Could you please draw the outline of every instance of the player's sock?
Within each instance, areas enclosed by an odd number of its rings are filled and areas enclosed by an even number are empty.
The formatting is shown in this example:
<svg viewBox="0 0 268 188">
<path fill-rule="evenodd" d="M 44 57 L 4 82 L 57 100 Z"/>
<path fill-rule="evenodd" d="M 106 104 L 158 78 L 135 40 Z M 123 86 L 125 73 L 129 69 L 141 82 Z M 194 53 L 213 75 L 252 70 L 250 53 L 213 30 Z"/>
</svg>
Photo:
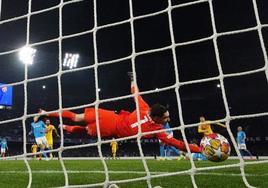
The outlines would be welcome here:
<svg viewBox="0 0 268 188">
<path fill-rule="evenodd" d="M 47 158 L 47 154 L 43 151 L 46 149 L 41 148 L 40 151 L 41 151 L 43 156 L 46 158 Z"/>
<path fill-rule="evenodd" d="M 71 133 L 82 133 L 86 131 L 86 127 L 80 126 L 75 126 L 63 125 L 63 129 L 68 132 Z"/>
<path fill-rule="evenodd" d="M 68 118 L 74 121 L 76 116 L 76 113 L 74 113 L 70 111 L 63 111 L 62 114 L 63 119 L 64 118 Z M 59 117 L 59 113 L 49 113 L 48 116 L 53 117 Z"/>
<path fill-rule="evenodd" d="M 170 157 L 170 146 L 166 146 L 166 156 L 168 160 Z"/>
<path fill-rule="evenodd" d="M 165 150 L 164 145 L 160 145 L 160 157 L 164 157 L 165 155 Z"/>
</svg>

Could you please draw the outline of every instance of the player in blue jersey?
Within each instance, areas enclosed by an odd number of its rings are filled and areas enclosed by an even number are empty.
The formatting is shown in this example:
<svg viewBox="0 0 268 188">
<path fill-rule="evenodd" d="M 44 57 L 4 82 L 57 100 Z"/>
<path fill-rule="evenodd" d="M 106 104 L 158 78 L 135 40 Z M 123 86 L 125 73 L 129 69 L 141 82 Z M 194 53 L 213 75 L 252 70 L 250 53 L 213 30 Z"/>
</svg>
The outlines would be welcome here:
<svg viewBox="0 0 268 188">
<path fill-rule="evenodd" d="M 34 119 L 34 120 L 31 124 L 31 132 L 30 130 L 29 135 L 33 134 L 35 138 L 35 140 L 42 153 L 46 160 L 48 160 L 47 154 L 43 152 L 46 148 L 49 148 L 49 146 L 47 142 L 47 140 L 45 136 L 46 131 L 46 127 L 45 123 L 41 120 L 39 120 L 39 116 L 35 116 Z"/>
<path fill-rule="evenodd" d="M 160 144 L 160 160 L 164 160 L 165 158 L 166 155 L 167 159 L 169 159 L 171 151 L 177 155 L 178 156 L 180 156 L 180 151 L 176 148 L 172 146 L 167 145 L 160 141 L 159 140 Z M 163 125 L 162 126 L 163 129 L 167 129 L 166 132 L 169 138 L 172 138 L 173 136 L 173 131 L 171 130 L 167 130 L 170 129 L 169 123 L 167 123 Z M 165 153 L 165 149 L 166 147 L 166 151 Z M 181 159 L 180 157 L 179 159 Z"/>
<path fill-rule="evenodd" d="M 237 131 L 237 140 L 238 148 L 243 158 L 246 155 L 244 154 L 248 154 L 252 160 L 253 155 L 251 153 L 247 148 L 245 140 L 246 140 L 246 135 L 244 131 L 243 131 L 241 126 L 240 125 L 237 129 L 238 133 Z"/>
<path fill-rule="evenodd" d="M 7 149 L 8 151 L 7 140 L 4 138 L 3 138 L 0 144 L 1 146 L 1 157 L 4 158 L 5 158 L 6 154 Z"/>
</svg>

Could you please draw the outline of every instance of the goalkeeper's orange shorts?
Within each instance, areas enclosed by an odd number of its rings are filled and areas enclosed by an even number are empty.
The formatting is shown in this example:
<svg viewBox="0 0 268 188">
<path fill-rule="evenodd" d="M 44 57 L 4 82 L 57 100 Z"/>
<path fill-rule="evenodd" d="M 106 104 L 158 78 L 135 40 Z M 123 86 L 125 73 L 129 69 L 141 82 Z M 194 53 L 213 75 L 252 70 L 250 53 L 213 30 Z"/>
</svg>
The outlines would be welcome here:
<svg viewBox="0 0 268 188">
<path fill-rule="evenodd" d="M 101 109 L 98 109 L 98 115 L 100 131 L 101 137 L 116 137 L 117 135 L 117 131 L 116 129 L 117 125 L 117 121 L 118 115 L 113 111 Z M 97 136 L 96 118 L 95 109 L 96 108 L 86 108 L 84 112 L 84 118 L 85 120 L 88 124 L 88 134 L 92 136 Z"/>
</svg>

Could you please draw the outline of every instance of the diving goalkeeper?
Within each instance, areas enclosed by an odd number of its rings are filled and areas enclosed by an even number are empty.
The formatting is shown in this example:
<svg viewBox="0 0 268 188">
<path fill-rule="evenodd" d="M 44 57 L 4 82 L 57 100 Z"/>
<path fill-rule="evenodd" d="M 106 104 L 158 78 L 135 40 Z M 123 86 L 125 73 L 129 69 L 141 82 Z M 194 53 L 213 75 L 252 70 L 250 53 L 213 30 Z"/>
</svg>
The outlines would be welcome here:
<svg viewBox="0 0 268 188">
<path fill-rule="evenodd" d="M 140 122 L 138 122 L 137 115 L 137 110 L 132 112 L 124 111 L 122 110 L 118 115 L 113 111 L 101 109 L 98 109 L 99 125 L 101 137 L 124 137 L 136 135 L 138 132 L 138 127 L 140 123 L 142 133 L 160 130 L 164 130 L 160 132 L 144 135 L 143 138 L 152 138 L 154 137 L 159 139 L 163 142 L 168 145 L 174 146 L 180 150 L 186 151 L 186 146 L 184 142 L 169 136 L 166 132 L 161 126 L 165 124 L 170 121 L 169 112 L 166 107 L 159 104 L 156 104 L 150 107 L 143 99 L 139 94 L 137 100 L 139 108 Z M 75 126 L 63 125 L 64 130 L 70 133 L 87 132 L 90 136 L 95 137 L 97 136 L 96 117 L 95 108 L 85 108 L 84 114 L 77 114 L 70 111 L 62 111 L 62 117 L 71 119 L 72 121 L 79 122 L 83 121 L 87 123 L 87 127 L 81 126 Z M 199 153 L 200 151 L 199 147 L 194 144 L 188 144 L 191 152 Z M 46 111 L 40 109 L 40 114 L 46 114 L 50 117 L 59 117 L 59 113 L 48 113 L 48 115 Z M 133 93 L 139 89 L 134 86 L 133 78 L 130 74 L 131 80 L 131 92 Z"/>
</svg>

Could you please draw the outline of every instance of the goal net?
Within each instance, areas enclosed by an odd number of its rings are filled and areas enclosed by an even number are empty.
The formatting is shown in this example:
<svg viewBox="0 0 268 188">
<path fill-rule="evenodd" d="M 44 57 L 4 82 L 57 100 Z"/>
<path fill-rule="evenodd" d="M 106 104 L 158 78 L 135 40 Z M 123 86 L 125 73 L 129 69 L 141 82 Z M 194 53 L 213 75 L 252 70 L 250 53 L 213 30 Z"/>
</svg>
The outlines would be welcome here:
<svg viewBox="0 0 268 188">
<path fill-rule="evenodd" d="M 61 173 L 61 183 L 51 185 L 47 182 L 46 186 L 73 187 L 129 187 L 143 187 L 173 187 L 164 181 L 178 182 L 177 186 L 209 187 L 211 183 L 201 180 L 200 176 L 213 176 L 217 181 L 221 181 L 229 169 L 236 169 L 236 174 L 229 173 L 230 182 L 240 179 L 241 186 L 252 187 L 268 184 L 257 184 L 247 172 L 247 167 L 253 165 L 260 166 L 267 163 L 268 159 L 247 161 L 242 158 L 236 143 L 236 128 L 241 125 L 250 136 L 251 148 L 262 156 L 268 153 L 263 147 L 268 140 L 266 127 L 268 111 L 267 98 L 268 61 L 267 54 L 268 35 L 267 2 L 259 0 L 228 1 L 212 0 L 185 0 L 181 1 L 169 0 L 144 1 L 140 0 L 120 0 L 116 1 L 98 0 L 60 0 L 56 1 L 24 0 L 18 2 L 14 0 L 0 0 L 0 36 L 1 40 L 0 57 L 0 83 L 14 88 L 12 110 L 1 111 L 0 134 L 13 144 L 9 146 L 10 155 L 5 159 L 22 159 L 26 165 L 27 187 L 32 187 L 36 174 L 43 173 L 48 176 L 54 173 Z M 159 103 L 168 104 L 171 120 L 170 130 L 174 131 L 174 137 L 181 139 L 186 143 L 188 153 L 190 154 L 189 143 L 198 143 L 201 138 L 197 131 L 200 116 L 205 116 L 213 122 L 225 122 L 226 129 L 214 128 L 228 139 L 232 147 L 232 155 L 237 159 L 226 163 L 202 163 L 194 161 L 192 155 L 183 168 L 172 163 L 159 163 L 155 170 L 148 158 L 156 153 L 154 139 L 143 141 L 142 137 L 150 133 L 141 133 L 140 121 L 138 135 L 115 139 L 125 151 L 119 156 L 137 156 L 126 168 L 121 159 L 112 164 L 106 158 L 112 138 L 104 140 L 100 136 L 98 108 L 102 108 L 117 111 L 123 110 L 132 111 L 140 106 L 132 100 L 140 94 L 150 104 Z M 56 120 L 50 120 L 58 122 L 61 137 L 52 149 L 45 152 L 53 152 L 59 159 L 57 168 L 52 168 L 54 160 L 46 163 L 49 168 L 40 172 L 31 159 L 34 154 L 29 149 L 34 140 L 28 134 L 33 117 L 38 115 L 38 108 L 43 108 L 49 112 L 58 112 L 61 116 Z M 89 140 L 87 135 L 67 135 L 61 127 L 65 122 L 61 115 L 64 110 L 71 110 L 81 114 L 86 107 L 96 107 L 97 140 Z M 77 157 L 79 156 L 96 159 L 88 161 L 79 169 L 72 163 L 66 161 L 68 157 Z M 127 76 L 128 71 L 133 72 L 134 83 L 140 90 L 130 95 L 130 82 Z M 27 57 L 17 58 L 23 46 L 27 47 L 23 54 Z M 169 166 L 172 171 L 161 171 L 162 166 Z M 121 178 L 115 177 L 116 172 L 124 174 Z M 82 182 L 76 177 L 85 177 Z M 175 177 L 175 181 L 168 178 Z M 132 149 L 135 144 L 135 153 Z M 138 115 L 138 121 L 142 118 Z M 187 180 L 189 184 L 183 184 Z M 12 173 L 4 170 L 0 171 Z"/>
</svg>

